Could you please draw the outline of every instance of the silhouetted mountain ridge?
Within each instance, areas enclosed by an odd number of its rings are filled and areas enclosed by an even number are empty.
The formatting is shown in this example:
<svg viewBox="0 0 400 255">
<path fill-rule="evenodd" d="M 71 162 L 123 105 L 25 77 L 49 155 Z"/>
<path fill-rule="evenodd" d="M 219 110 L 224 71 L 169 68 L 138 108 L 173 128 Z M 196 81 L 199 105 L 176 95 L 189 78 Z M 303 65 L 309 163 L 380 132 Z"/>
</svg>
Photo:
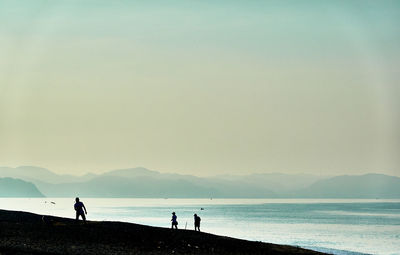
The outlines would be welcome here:
<svg viewBox="0 0 400 255">
<path fill-rule="evenodd" d="M 162 173 L 141 167 L 115 170 L 106 172 L 102 174 L 86 174 L 82 176 L 64 175 L 59 175 L 43 168 L 25 166 L 16 168 L 0 167 L 0 176 L 7 176 L 30 181 L 36 185 L 41 192 L 50 197 L 72 197 L 76 196 L 91 197 L 138 197 L 149 198 L 153 197 L 170 198 L 293 198 L 400 198 L 400 178 L 381 174 L 326 176 L 307 174 L 296 174 L 266 173 L 243 175 L 220 175 L 212 177 L 201 177 L 169 173 Z"/>
<path fill-rule="evenodd" d="M 18 179 L 10 178 L 6 177 L 8 178 L 0 178 L 0 197 L 44 197 L 44 196 L 37 188 L 34 184 Z"/>
<path fill-rule="evenodd" d="M 296 192 L 297 196 L 301 197 L 324 198 L 400 198 L 400 177 L 390 176 L 379 174 L 364 174 L 366 175 L 356 176 L 346 175 L 333 177 L 328 179 L 318 181 L 308 187 Z"/>
<path fill-rule="evenodd" d="M 0 177 L 10 177 L 17 178 L 32 182 L 41 181 L 51 183 L 76 182 L 85 181 L 92 178 L 97 175 L 89 173 L 81 176 L 69 175 L 61 175 L 54 173 L 48 169 L 34 166 L 21 166 L 16 168 L 6 167 L 0 167 Z"/>
<path fill-rule="evenodd" d="M 140 176 L 155 176 L 161 174 L 160 172 L 155 171 L 147 169 L 143 167 L 139 167 L 135 168 L 121 169 L 109 171 L 101 175 L 109 176 L 109 175 L 113 176 L 117 176 L 124 177 L 132 178 Z"/>
</svg>

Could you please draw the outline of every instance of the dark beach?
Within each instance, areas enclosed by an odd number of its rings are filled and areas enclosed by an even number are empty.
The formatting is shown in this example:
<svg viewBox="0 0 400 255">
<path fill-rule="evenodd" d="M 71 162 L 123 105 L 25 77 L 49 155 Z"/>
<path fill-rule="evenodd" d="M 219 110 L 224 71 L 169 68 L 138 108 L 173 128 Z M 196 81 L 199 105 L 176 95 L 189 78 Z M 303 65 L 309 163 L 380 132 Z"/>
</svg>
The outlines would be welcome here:
<svg viewBox="0 0 400 255">
<path fill-rule="evenodd" d="M 316 252 L 296 247 L 259 242 L 248 241 L 187 230 L 173 230 L 169 229 L 122 222 L 108 222 L 90 221 L 84 226 L 81 221 L 78 225 L 73 219 L 45 216 L 24 212 L 0 210 L 0 254 L 323 254 Z"/>
</svg>

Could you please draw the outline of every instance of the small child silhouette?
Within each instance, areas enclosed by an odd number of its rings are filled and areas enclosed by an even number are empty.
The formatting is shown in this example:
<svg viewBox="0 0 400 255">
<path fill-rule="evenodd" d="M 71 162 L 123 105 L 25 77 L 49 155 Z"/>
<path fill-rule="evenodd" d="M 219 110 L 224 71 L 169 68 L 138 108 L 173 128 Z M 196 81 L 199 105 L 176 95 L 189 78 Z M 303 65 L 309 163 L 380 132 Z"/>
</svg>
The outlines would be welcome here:
<svg viewBox="0 0 400 255">
<path fill-rule="evenodd" d="M 177 221 L 177 217 L 174 211 L 172 214 L 172 216 L 171 223 L 172 221 L 171 229 L 175 227 L 175 229 L 179 229 L 177 227 L 178 223 Z"/>
</svg>

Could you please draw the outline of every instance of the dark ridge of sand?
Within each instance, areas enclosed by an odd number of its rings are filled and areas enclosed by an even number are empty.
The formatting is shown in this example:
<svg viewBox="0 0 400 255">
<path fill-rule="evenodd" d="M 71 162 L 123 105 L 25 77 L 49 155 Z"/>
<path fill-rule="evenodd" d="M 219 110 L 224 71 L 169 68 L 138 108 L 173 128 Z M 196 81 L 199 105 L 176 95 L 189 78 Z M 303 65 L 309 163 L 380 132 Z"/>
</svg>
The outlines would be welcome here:
<svg viewBox="0 0 400 255">
<path fill-rule="evenodd" d="M 249 241 L 214 235 L 190 230 L 173 230 L 169 229 L 122 222 L 110 222 L 90 221 L 85 226 L 81 222 L 77 224 L 73 219 L 45 216 L 43 221 L 42 216 L 32 213 L 0 210 L 0 254 L 24 254 L 142 254 L 313 254 L 317 255 L 321 253 L 296 247 Z"/>
</svg>

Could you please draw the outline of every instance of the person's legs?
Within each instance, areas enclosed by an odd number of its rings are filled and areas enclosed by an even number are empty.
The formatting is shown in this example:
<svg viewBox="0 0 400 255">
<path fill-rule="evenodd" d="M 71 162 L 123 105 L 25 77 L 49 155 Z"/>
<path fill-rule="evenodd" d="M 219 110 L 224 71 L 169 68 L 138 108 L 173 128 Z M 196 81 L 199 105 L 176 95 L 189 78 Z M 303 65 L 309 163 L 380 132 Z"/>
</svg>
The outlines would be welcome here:
<svg viewBox="0 0 400 255">
<path fill-rule="evenodd" d="M 84 223 L 86 224 L 86 217 L 84 212 L 82 212 L 81 215 L 82 218 Z"/>
<path fill-rule="evenodd" d="M 76 221 L 80 220 L 79 219 L 79 212 L 77 210 L 76 215 Z"/>
</svg>

